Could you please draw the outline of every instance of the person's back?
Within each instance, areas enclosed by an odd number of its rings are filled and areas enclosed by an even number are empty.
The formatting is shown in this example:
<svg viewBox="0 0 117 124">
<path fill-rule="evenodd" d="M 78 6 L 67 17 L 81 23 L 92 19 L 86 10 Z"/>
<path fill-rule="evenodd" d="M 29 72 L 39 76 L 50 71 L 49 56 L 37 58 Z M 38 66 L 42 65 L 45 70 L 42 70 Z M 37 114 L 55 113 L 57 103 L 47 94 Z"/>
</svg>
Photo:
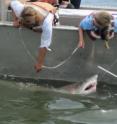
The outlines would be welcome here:
<svg viewBox="0 0 117 124">
<path fill-rule="evenodd" d="M 57 0 L 40 0 L 40 2 L 45 2 L 49 3 L 53 5 L 57 4 Z"/>
<path fill-rule="evenodd" d="M 45 10 L 54 14 L 56 12 L 56 8 L 49 3 L 43 2 L 31 2 L 31 4 L 41 8 Z"/>
<path fill-rule="evenodd" d="M 52 5 L 55 5 L 59 3 L 57 1 L 59 0 L 30 0 L 30 2 L 43 2 L 48 3 Z"/>
</svg>

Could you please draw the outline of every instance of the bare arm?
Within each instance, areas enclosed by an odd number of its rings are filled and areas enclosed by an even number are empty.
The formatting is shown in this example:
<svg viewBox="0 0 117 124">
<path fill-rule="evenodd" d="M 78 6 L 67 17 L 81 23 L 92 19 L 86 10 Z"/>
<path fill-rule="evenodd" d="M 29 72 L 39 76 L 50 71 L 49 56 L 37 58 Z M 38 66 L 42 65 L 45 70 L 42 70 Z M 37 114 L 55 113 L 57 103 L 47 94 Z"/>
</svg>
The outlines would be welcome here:
<svg viewBox="0 0 117 124">
<path fill-rule="evenodd" d="M 13 22 L 13 23 L 15 27 L 19 27 L 20 25 L 21 18 L 21 14 L 24 8 L 24 3 L 23 5 L 20 1 L 16 0 L 12 0 L 10 3 L 10 6 L 12 10 Z"/>
<path fill-rule="evenodd" d="M 78 47 L 83 48 L 84 48 L 85 43 L 84 42 L 83 30 L 80 26 L 79 29 L 79 36 Z"/>
<path fill-rule="evenodd" d="M 19 27 L 20 25 L 20 21 L 16 16 L 13 10 L 12 11 L 13 20 L 13 24 L 15 27 Z"/>
<path fill-rule="evenodd" d="M 114 36 L 114 32 L 112 32 L 112 33 L 109 37 L 108 35 L 109 39 L 112 39 Z"/>
</svg>

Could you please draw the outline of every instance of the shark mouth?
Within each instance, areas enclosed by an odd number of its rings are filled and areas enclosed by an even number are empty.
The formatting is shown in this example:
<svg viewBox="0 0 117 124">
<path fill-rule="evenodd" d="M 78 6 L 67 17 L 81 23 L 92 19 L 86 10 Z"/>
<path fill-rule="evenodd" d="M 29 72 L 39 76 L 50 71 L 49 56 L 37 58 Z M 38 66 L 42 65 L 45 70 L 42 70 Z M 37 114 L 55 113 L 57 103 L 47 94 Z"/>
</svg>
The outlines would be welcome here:
<svg viewBox="0 0 117 124">
<path fill-rule="evenodd" d="M 98 75 L 94 75 L 94 76 L 90 78 L 85 82 L 84 81 L 83 85 L 81 85 L 79 90 L 79 94 L 84 95 L 88 95 L 88 94 L 96 92 L 97 85 L 97 81 Z"/>
</svg>

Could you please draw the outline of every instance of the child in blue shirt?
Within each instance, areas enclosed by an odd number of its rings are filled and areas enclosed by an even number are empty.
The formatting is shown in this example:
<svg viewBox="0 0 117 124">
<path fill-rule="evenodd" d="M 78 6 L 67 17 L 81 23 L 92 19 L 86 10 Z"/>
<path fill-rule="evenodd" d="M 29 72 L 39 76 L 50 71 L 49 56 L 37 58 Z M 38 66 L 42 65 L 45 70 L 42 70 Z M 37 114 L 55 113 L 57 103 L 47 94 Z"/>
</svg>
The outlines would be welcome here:
<svg viewBox="0 0 117 124">
<path fill-rule="evenodd" d="M 85 45 L 83 33 L 85 31 L 87 31 L 89 35 L 92 39 L 99 39 L 106 40 L 111 39 L 114 35 L 114 28 L 113 19 L 112 15 L 104 11 L 99 11 L 101 12 L 96 12 L 91 14 L 87 16 L 80 22 L 79 29 L 79 40 L 78 47 L 84 48 Z"/>
</svg>

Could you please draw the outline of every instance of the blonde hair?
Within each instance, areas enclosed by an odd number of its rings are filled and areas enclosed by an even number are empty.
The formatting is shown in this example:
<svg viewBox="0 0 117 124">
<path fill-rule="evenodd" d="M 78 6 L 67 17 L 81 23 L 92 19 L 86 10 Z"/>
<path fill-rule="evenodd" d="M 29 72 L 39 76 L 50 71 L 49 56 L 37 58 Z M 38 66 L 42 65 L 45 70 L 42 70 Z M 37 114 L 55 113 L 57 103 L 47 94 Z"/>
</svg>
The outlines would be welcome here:
<svg viewBox="0 0 117 124">
<path fill-rule="evenodd" d="M 23 24 L 28 26 L 29 24 L 29 26 L 36 23 L 36 19 L 38 14 L 37 13 L 35 9 L 30 6 L 26 6 L 28 7 L 25 7 L 21 15 Z"/>
<path fill-rule="evenodd" d="M 94 17 L 96 21 L 100 26 L 104 27 L 109 26 L 109 25 L 111 22 L 112 17 L 111 14 L 107 13 L 109 12 L 102 11 L 100 12 L 98 12 L 94 14 Z"/>
</svg>

